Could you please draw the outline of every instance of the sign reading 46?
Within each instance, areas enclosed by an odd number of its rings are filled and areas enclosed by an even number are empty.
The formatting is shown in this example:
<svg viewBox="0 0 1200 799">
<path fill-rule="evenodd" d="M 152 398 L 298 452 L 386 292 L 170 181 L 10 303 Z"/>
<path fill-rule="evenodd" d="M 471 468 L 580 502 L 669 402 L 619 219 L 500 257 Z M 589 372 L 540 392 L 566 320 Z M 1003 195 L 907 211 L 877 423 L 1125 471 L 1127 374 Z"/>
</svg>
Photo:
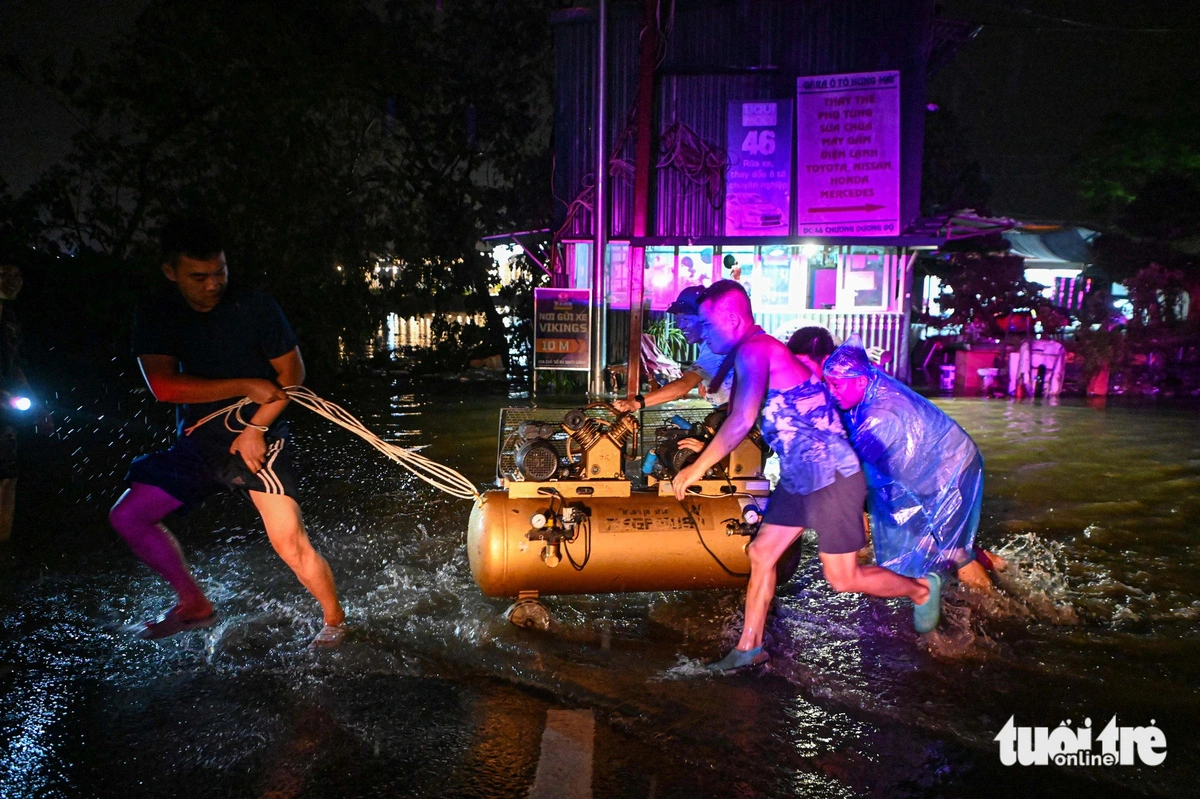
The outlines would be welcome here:
<svg viewBox="0 0 1200 799">
<path fill-rule="evenodd" d="M 766 130 L 758 131 L 752 130 L 747 132 L 741 146 L 741 151 L 754 155 L 769 155 L 774 154 L 776 147 L 774 130 Z"/>
</svg>

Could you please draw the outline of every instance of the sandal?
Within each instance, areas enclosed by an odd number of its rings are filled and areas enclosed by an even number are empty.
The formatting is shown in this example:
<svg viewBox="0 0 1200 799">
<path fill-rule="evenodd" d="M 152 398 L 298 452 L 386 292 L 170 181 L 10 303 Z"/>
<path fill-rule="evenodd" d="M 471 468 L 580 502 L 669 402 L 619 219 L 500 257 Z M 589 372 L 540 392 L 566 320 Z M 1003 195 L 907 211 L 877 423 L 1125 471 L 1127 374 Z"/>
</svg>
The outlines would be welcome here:
<svg viewBox="0 0 1200 799">
<path fill-rule="evenodd" d="M 186 619 L 182 617 L 178 608 L 173 608 L 157 619 L 142 623 L 136 637 L 146 640 L 155 640 L 165 638 L 184 631 L 203 629 L 213 626 L 220 619 L 214 610 L 207 617 Z"/>
<path fill-rule="evenodd" d="M 940 593 L 942 581 L 939 574 L 932 572 L 925 576 L 928 582 L 929 596 L 925 602 L 918 604 L 914 604 L 913 615 L 916 632 L 923 634 L 931 632 L 936 628 L 940 617 Z"/>
<path fill-rule="evenodd" d="M 329 649 L 338 647 L 344 640 L 346 633 L 346 628 L 341 625 L 335 625 L 325 624 L 309 645 L 309 649 Z"/>
<path fill-rule="evenodd" d="M 720 673 L 730 673 L 767 663 L 771 657 L 764 651 L 762 645 L 754 649 L 745 651 L 734 648 L 722 660 L 706 665 L 707 670 Z"/>
</svg>

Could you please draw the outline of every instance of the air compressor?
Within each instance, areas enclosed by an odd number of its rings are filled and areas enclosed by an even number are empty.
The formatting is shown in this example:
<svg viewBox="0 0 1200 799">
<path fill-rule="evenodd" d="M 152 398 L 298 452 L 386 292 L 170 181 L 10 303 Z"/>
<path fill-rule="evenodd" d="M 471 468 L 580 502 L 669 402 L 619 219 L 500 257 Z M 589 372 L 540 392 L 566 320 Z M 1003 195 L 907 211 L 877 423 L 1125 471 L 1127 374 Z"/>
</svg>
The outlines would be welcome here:
<svg viewBox="0 0 1200 799">
<path fill-rule="evenodd" d="M 485 492 L 473 507 L 468 526 L 468 556 L 473 577 L 486 596 L 516 598 L 508 617 L 519 626 L 547 627 L 550 614 L 537 598 L 549 595 L 730 588 L 744 587 L 749 577 L 748 545 L 756 533 L 771 485 L 762 472 L 768 450 L 757 430 L 706 474 L 683 503 L 674 498 L 670 479 L 696 455 L 677 443 L 685 438 L 711 439 L 724 417 L 710 408 L 654 409 L 623 415 L 604 402 L 579 409 L 508 408 L 501 411 L 497 489 Z"/>
</svg>

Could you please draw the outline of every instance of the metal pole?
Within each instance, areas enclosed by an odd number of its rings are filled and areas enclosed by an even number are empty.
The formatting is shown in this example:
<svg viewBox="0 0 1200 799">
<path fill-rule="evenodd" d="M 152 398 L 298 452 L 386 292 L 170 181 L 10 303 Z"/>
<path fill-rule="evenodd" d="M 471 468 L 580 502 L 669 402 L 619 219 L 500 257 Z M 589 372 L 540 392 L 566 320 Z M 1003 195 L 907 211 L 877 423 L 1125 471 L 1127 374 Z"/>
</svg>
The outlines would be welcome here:
<svg viewBox="0 0 1200 799">
<path fill-rule="evenodd" d="M 591 299 L 589 304 L 591 345 L 590 350 L 589 393 L 596 396 L 605 392 L 604 373 L 607 358 L 606 335 L 607 304 L 604 279 L 608 231 L 607 184 L 608 153 L 607 130 L 607 0 L 597 0 L 597 43 L 595 127 L 595 173 L 593 215 L 593 246 L 590 287 Z"/>
<path fill-rule="evenodd" d="M 898 345 L 896 354 L 895 378 L 911 386 L 912 380 L 909 352 L 914 288 L 912 282 L 915 278 L 915 262 L 916 252 L 908 248 L 897 248 L 896 256 L 899 262 L 899 271 L 901 315 L 899 321 L 900 328 L 898 338 Z"/>
</svg>

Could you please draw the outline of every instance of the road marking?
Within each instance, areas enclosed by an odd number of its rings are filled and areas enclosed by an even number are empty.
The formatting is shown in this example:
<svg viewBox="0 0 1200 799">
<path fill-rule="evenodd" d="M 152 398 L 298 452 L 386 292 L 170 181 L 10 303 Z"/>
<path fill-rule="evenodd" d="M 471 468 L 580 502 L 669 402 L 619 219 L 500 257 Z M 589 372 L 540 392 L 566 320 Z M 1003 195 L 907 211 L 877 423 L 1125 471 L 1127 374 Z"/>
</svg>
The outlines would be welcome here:
<svg viewBox="0 0 1200 799">
<path fill-rule="evenodd" d="M 595 721 L 590 710 L 548 710 L 536 775 L 529 795 L 531 799 L 591 799 Z"/>
</svg>

